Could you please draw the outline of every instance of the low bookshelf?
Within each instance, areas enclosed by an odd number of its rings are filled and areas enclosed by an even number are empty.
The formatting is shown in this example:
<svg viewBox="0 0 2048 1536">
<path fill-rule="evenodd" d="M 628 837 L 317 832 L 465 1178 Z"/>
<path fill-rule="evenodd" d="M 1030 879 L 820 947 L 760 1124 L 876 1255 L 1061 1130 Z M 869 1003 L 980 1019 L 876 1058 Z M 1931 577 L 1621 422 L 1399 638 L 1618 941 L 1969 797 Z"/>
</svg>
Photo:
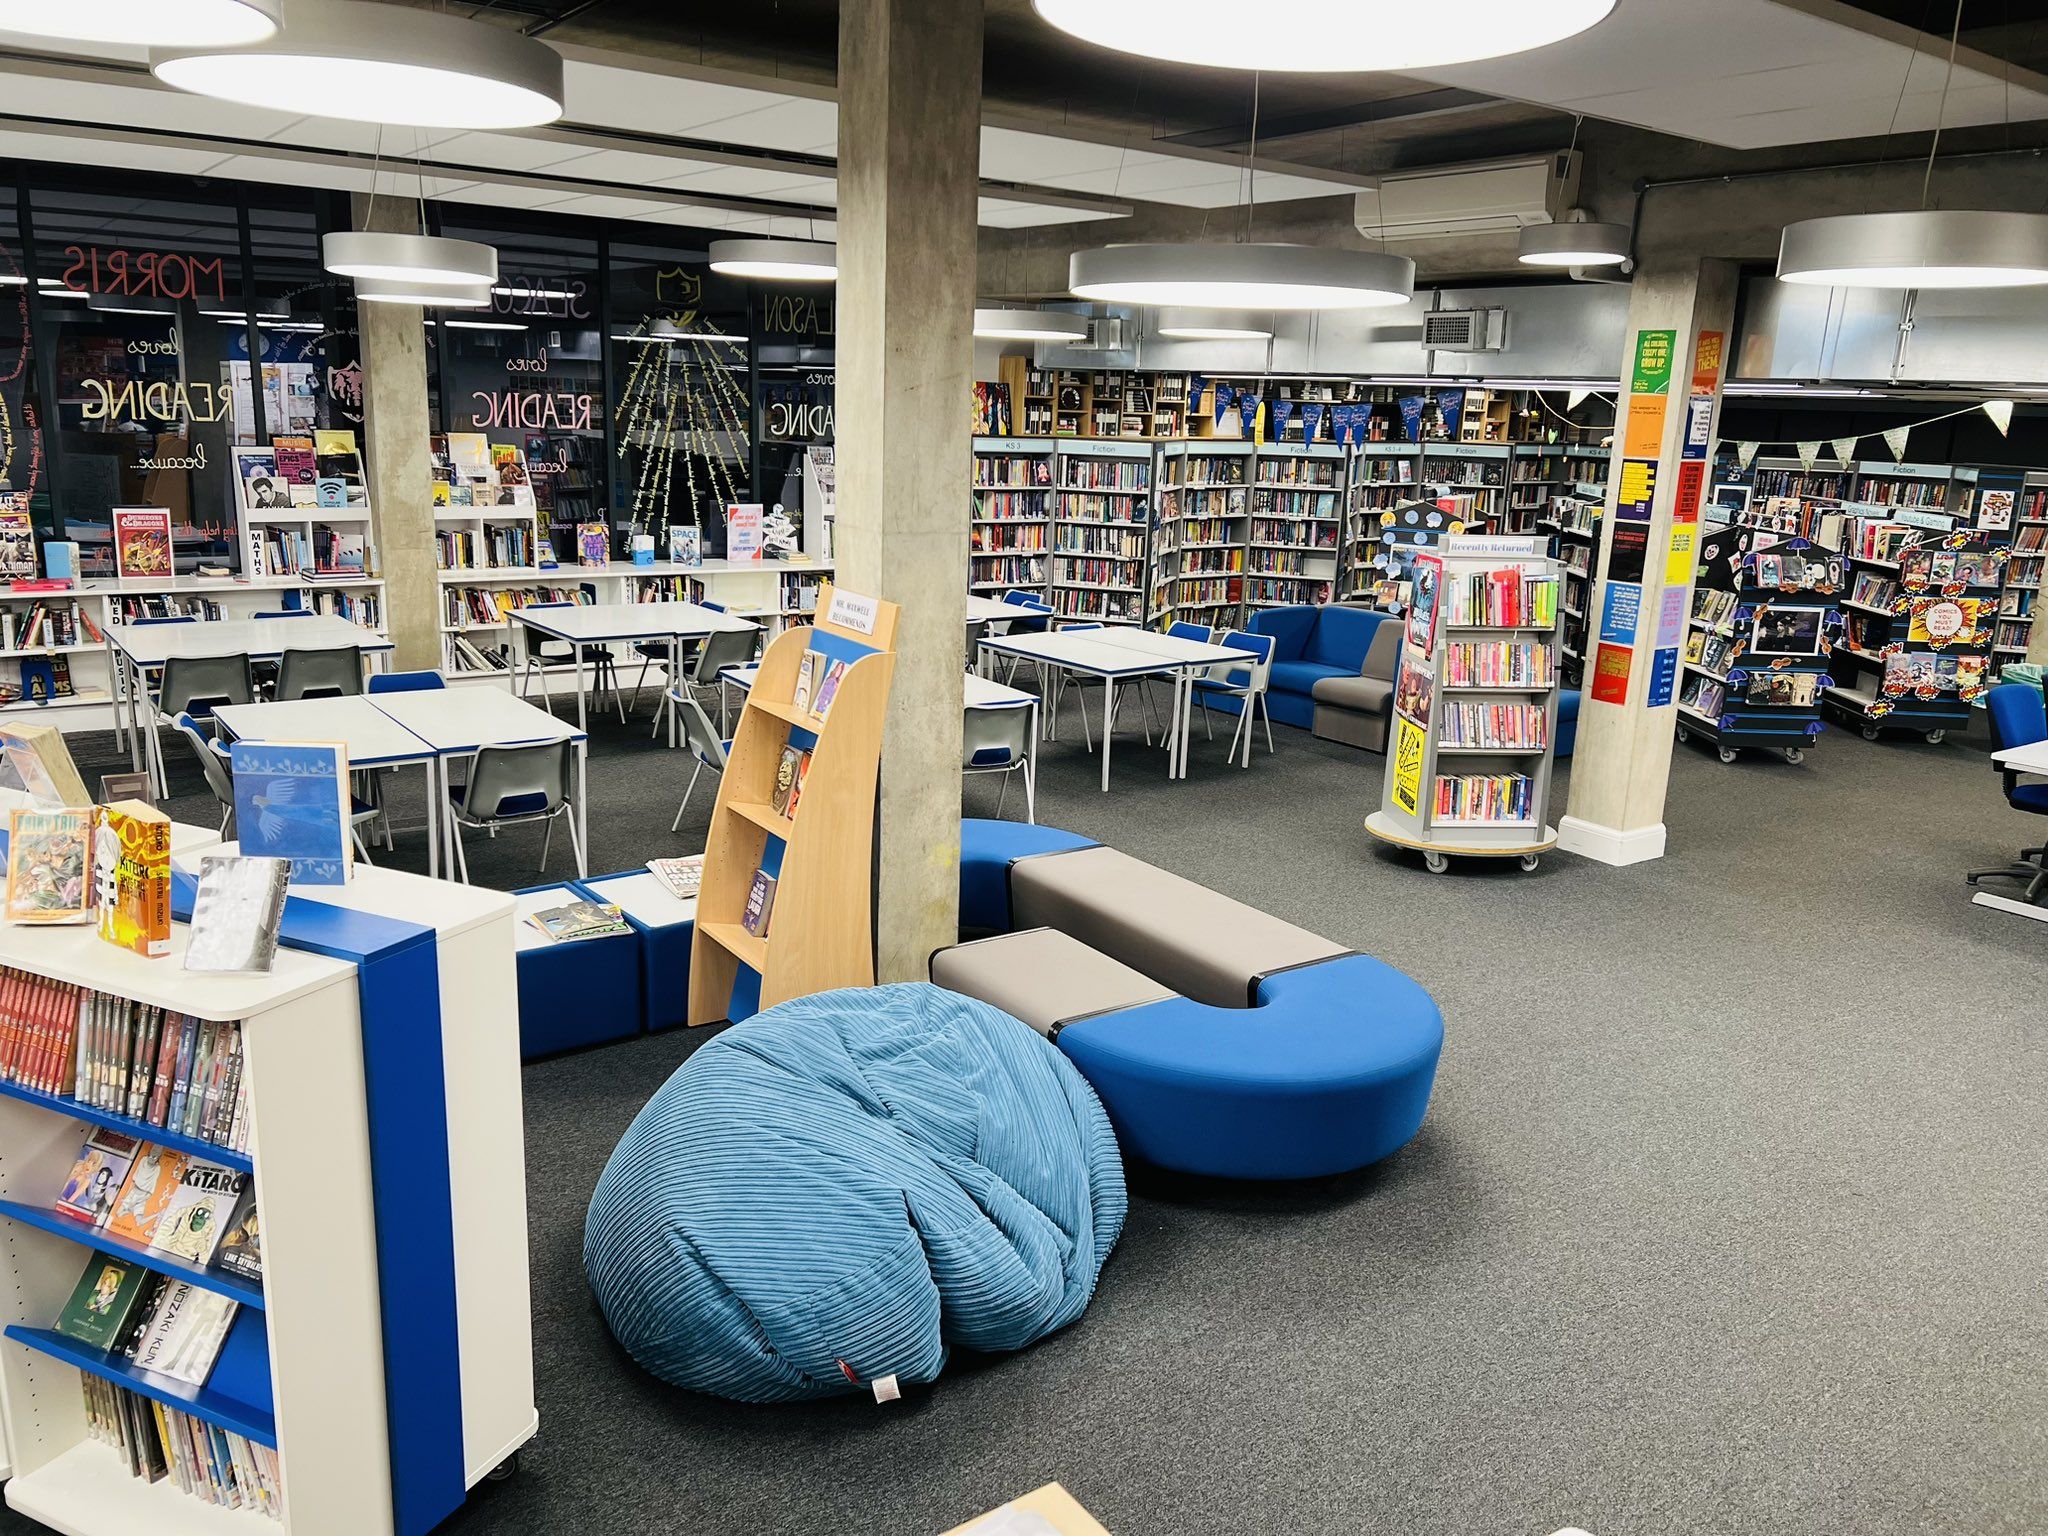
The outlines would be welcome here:
<svg viewBox="0 0 2048 1536">
<path fill-rule="evenodd" d="M 770 643 L 743 706 L 708 831 L 692 946 L 687 1021 L 692 1026 L 745 1017 L 784 1001 L 833 988 L 873 985 L 872 892 L 873 827 L 882 735 L 893 672 L 898 605 L 839 591 L 821 587 L 814 625 L 787 630 Z M 822 717 L 811 706 L 823 693 L 830 705 Z"/>
<path fill-rule="evenodd" d="M 1443 874 L 1458 857 L 1516 858 L 1530 871 L 1558 837 L 1547 821 L 1558 706 L 1560 634 L 1559 574 L 1540 537 L 1463 536 L 1445 538 L 1437 550 L 1417 556 L 1395 699 L 1394 735 L 1379 810 L 1366 817 L 1366 830 L 1385 843 L 1421 852 L 1430 871 Z"/>
</svg>

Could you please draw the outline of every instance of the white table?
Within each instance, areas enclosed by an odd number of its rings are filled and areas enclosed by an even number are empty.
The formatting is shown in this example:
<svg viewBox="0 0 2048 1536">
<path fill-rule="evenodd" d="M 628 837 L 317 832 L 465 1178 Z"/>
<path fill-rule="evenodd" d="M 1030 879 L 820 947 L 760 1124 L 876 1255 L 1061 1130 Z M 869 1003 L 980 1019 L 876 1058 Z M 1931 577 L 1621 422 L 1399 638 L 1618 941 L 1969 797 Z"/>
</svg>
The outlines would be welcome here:
<svg viewBox="0 0 2048 1536">
<path fill-rule="evenodd" d="M 2048 740 L 2006 749 L 1993 754 L 1991 760 L 1997 767 L 2021 773 L 2048 776 Z M 1987 891 L 1978 891 L 1973 898 L 1974 904 L 2016 914 L 2048 924 L 2048 906 L 2031 899 L 2000 896 Z"/>
<path fill-rule="evenodd" d="M 586 700 L 583 672 L 584 653 L 587 648 L 625 642 L 698 640 L 713 633 L 759 630 L 759 624 L 696 603 L 669 602 L 550 606 L 514 609 L 508 617 L 538 634 L 570 644 L 574 648 L 579 729 L 587 728 Z M 516 688 L 516 672 L 508 672 L 508 688 Z"/>
<path fill-rule="evenodd" d="M 490 687 L 465 687 L 382 693 L 370 700 L 374 706 L 434 750 L 443 808 L 444 859 L 451 870 L 458 867 L 454 860 L 455 825 L 449 759 L 473 754 L 485 746 L 506 746 L 567 740 L 575 743 L 576 781 L 576 857 L 579 876 L 587 874 L 587 732 L 569 725 L 548 711 Z"/>
<path fill-rule="evenodd" d="M 969 594 L 967 598 L 966 621 L 990 623 L 1011 620 L 1028 611 L 1017 604 L 1009 603 L 975 594 Z"/>
<path fill-rule="evenodd" d="M 312 614 L 288 619 L 231 619 L 170 623 L 111 622 L 106 626 L 109 672 L 117 694 L 117 720 L 125 720 L 131 747 L 131 766 L 138 771 L 144 766 L 141 703 L 146 694 L 144 672 L 176 658 L 246 655 L 253 660 L 277 660 L 287 650 L 334 650 L 354 648 L 383 659 L 393 650 L 393 642 L 374 631 L 332 615 Z M 148 736 L 151 762 L 163 792 L 162 760 L 153 723 Z"/>
<path fill-rule="evenodd" d="M 1185 777 L 1192 715 L 1193 686 L 1198 674 L 1218 665 L 1256 663 L 1259 657 L 1240 649 L 1133 627 L 1103 629 L 1098 636 L 1106 643 L 1158 658 L 1175 666 L 1174 716 L 1169 726 L 1172 762 L 1170 777 Z M 1251 721 L 1245 721 L 1248 750 Z"/>
<path fill-rule="evenodd" d="M 426 780 L 427 826 L 430 877 L 439 876 L 441 846 L 436 769 L 438 751 L 378 707 L 368 696 L 318 698 L 219 707 L 213 716 L 240 740 L 340 742 L 346 749 L 351 770 L 417 764 L 421 766 Z"/>
</svg>

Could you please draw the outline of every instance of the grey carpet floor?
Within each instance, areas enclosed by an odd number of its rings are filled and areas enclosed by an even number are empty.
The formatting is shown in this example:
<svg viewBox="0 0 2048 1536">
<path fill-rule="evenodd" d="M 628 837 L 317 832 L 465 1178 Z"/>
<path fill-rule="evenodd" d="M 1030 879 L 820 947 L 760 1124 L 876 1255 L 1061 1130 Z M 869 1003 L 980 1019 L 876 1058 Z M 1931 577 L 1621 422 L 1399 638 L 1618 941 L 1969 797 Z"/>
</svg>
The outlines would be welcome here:
<svg viewBox="0 0 2048 1536">
<path fill-rule="evenodd" d="M 1170 785 L 1134 738 L 1105 797 L 1077 740 L 1047 748 L 1039 813 L 1404 967 L 1439 998 L 1449 1032 L 1433 1106 L 1419 1139 L 1376 1169 L 1299 1188 L 1197 1184 L 1134 1171 L 1130 1224 L 1082 1321 L 1022 1356 L 958 1361 L 912 1401 L 752 1409 L 673 1392 L 638 1372 L 611 1342 L 580 1275 L 582 1211 L 611 1146 L 645 1099 L 703 1037 L 677 1033 L 537 1064 L 525 1071 L 540 1434 L 514 1480 L 481 1490 L 446 1529 L 467 1536 L 578 1532 L 926 1536 L 1044 1481 L 1061 1479 L 1119 1536 L 1540 1536 L 1572 1523 L 1601 1536 L 2039 1532 L 2048 1528 L 2048 1239 L 2044 928 L 1969 905 L 1961 872 L 2000 863 L 2043 825 L 2004 809 L 1984 756 L 1966 745 L 1870 744 L 1831 730 L 1803 768 L 1676 751 L 1665 860 L 1617 871 L 1554 855 L 1534 874 L 1475 864 L 1439 878 L 1370 843 L 1358 823 L 1380 798 L 1381 759 L 1279 731 L 1280 752 L 1239 771 L 1198 743 L 1190 780 Z M 668 836 L 682 771 L 614 724 L 600 729 L 591 808 L 594 870 L 700 846 L 710 795 Z M 532 883 L 536 833 L 475 845 L 480 882 Z M 991 812 L 994 782 L 967 788 L 968 814 Z M 395 861 L 417 867 L 416 834 Z"/>
</svg>

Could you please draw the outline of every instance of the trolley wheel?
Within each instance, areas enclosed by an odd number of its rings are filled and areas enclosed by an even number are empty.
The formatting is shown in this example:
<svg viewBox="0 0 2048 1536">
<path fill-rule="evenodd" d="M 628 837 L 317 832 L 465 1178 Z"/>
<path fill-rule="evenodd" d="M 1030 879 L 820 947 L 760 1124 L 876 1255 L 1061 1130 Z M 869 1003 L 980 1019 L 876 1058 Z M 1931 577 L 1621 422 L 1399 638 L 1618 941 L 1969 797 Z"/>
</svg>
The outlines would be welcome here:
<svg viewBox="0 0 2048 1536">
<path fill-rule="evenodd" d="M 1926 733 L 1925 739 L 1928 745 L 1941 745 L 1945 739 L 1945 729 L 1936 729 Z"/>
<path fill-rule="evenodd" d="M 1425 851 L 1425 864 L 1428 871 L 1434 874 L 1443 874 L 1447 872 L 1450 866 L 1450 861 L 1447 855 L 1436 851 Z"/>
<path fill-rule="evenodd" d="M 1864 725 L 1861 732 L 1862 736 L 1866 741 L 1875 742 L 1879 740 L 1880 734 L 1878 727 L 1871 725 Z"/>
<path fill-rule="evenodd" d="M 1725 764 L 1733 764 L 1738 758 L 1738 749 L 1723 745 L 1718 750 L 1719 761 Z"/>
<path fill-rule="evenodd" d="M 1526 872 L 1535 872 L 1539 866 L 1539 856 L 1534 854 L 1521 855 L 1519 860 L 1521 869 Z"/>
<path fill-rule="evenodd" d="M 1784 756 L 1787 764 L 1798 765 L 1803 762 L 1803 749 L 1796 747 L 1789 747 L 1784 749 Z"/>
<path fill-rule="evenodd" d="M 1681 744 L 1689 742 L 1691 733 L 1687 727 L 1679 724 L 1676 728 L 1675 735 L 1676 741 Z"/>
<path fill-rule="evenodd" d="M 520 1459 L 519 1452 L 515 1450 L 486 1474 L 486 1481 L 497 1483 L 507 1481 L 516 1476 L 520 1468 Z"/>
</svg>

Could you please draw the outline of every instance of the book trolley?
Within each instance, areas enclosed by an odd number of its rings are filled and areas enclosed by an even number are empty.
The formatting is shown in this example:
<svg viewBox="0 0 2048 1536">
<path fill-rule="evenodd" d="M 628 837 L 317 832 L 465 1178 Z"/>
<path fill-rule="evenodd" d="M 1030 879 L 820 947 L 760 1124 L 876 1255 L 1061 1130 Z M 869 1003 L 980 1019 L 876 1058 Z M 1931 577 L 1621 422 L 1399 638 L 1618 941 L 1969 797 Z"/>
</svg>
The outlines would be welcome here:
<svg viewBox="0 0 2048 1536">
<path fill-rule="evenodd" d="M 1716 748 L 1721 763 L 1733 763 L 1744 749 L 1779 751 L 1790 764 L 1802 763 L 1805 748 L 1823 732 L 1819 699 L 1833 685 L 1829 655 L 1844 618 L 1835 603 L 1843 578 L 1843 558 L 1800 537 L 1786 539 L 1730 527 L 1703 540 L 1685 651 L 1684 674 L 1678 701 L 1675 736 L 1681 744 L 1697 737 Z"/>
<path fill-rule="evenodd" d="M 874 985 L 872 887 L 874 814 L 883 728 L 893 673 L 898 605 L 826 588 L 822 589 L 815 625 L 787 630 L 768 647 L 744 704 L 709 826 L 691 955 L 688 1024 L 743 1020 L 762 1008 L 827 989 Z M 824 719 L 793 703 L 805 652 L 847 664 Z M 794 818 L 777 812 L 772 801 L 785 745 L 812 753 Z M 749 932 L 744 920 L 757 870 L 777 882 L 764 933 Z"/>
<path fill-rule="evenodd" d="M 1366 817 L 1366 829 L 1384 842 L 1422 852 L 1429 871 L 1443 874 L 1454 857 L 1516 858 L 1530 871 L 1558 837 L 1546 820 L 1555 741 L 1561 640 L 1558 567 L 1538 537 L 1446 537 L 1438 552 L 1418 556 L 1395 699 L 1394 738 L 1380 809 Z"/>
<path fill-rule="evenodd" d="M 297 1536 L 421 1536 L 457 1510 L 471 1486 L 505 1467 L 536 1430 L 510 897 L 368 869 L 346 888 L 287 900 L 280 950 L 268 975 L 203 975 L 181 968 L 194 885 L 190 873 L 174 872 L 172 956 L 147 960 L 99 940 L 91 928 L 0 928 L 0 963 L 49 981 L 240 1027 L 247 1151 L 234 1150 L 17 1081 L 0 1083 L 0 1324 L 0 1417 L 13 1470 L 5 1501 L 23 1515 L 74 1536 L 203 1536 L 278 1530 Z M 52 1204 L 85 1137 L 102 1126 L 254 1176 L 262 1245 L 260 1280 L 188 1263 L 59 1213 Z M 156 1374 L 53 1328 L 92 1251 L 110 1253 L 239 1303 L 219 1356 L 201 1387 Z M 122 1452 L 92 1436 L 82 1382 L 91 1376 L 277 1454 L 282 1494 L 275 1521 L 182 1491 L 173 1477 L 135 1478 Z"/>
</svg>

